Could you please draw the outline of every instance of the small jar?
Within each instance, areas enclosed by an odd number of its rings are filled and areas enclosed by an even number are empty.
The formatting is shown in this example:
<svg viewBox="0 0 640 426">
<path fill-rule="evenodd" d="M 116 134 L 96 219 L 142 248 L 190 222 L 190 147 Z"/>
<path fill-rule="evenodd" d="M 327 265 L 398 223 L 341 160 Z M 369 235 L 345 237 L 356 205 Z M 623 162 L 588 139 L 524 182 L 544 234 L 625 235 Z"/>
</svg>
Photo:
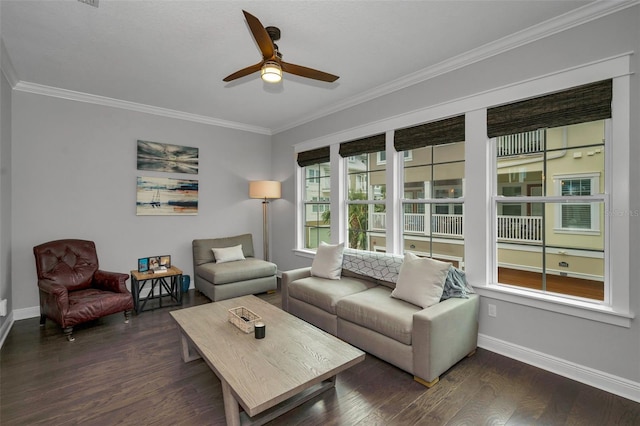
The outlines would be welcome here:
<svg viewBox="0 0 640 426">
<path fill-rule="evenodd" d="M 265 338 L 266 332 L 266 327 L 264 323 L 262 322 L 256 322 L 254 325 L 254 334 L 256 339 L 261 339 Z"/>
</svg>

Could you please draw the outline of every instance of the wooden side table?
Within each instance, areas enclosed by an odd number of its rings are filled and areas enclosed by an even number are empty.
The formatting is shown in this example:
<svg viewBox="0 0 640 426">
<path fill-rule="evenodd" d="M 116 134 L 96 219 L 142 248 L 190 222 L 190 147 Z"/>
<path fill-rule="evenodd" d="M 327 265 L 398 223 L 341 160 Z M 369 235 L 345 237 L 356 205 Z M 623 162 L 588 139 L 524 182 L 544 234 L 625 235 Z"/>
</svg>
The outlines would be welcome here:
<svg viewBox="0 0 640 426">
<path fill-rule="evenodd" d="M 174 306 L 180 306 L 182 303 L 182 297 L 181 284 L 183 271 L 173 265 L 165 271 L 157 272 L 138 272 L 136 269 L 131 271 L 132 292 L 134 303 L 134 308 L 137 314 L 145 310 L 145 306 L 149 300 L 157 299 L 159 301 L 158 306 L 148 307 L 146 310 L 151 310 L 159 308 Z M 140 294 L 148 283 L 149 294 L 141 298 Z M 168 298 L 168 303 L 162 300 Z"/>
</svg>

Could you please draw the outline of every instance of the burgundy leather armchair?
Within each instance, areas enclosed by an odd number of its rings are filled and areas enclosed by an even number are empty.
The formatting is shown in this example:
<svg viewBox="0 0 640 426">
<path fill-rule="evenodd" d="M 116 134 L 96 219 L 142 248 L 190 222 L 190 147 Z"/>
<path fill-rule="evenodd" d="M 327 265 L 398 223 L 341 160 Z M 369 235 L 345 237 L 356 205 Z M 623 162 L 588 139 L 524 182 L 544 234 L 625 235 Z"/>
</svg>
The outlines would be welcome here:
<svg viewBox="0 0 640 426">
<path fill-rule="evenodd" d="M 44 243 L 33 248 L 36 261 L 40 302 L 40 325 L 44 326 L 47 317 L 61 326 L 68 340 L 73 341 L 72 331 L 74 325 L 119 312 L 124 312 L 126 324 L 128 323 L 130 313 L 133 308 L 133 298 L 125 284 L 129 276 L 122 273 L 100 271 L 94 242 L 75 239 L 66 239 Z"/>
</svg>

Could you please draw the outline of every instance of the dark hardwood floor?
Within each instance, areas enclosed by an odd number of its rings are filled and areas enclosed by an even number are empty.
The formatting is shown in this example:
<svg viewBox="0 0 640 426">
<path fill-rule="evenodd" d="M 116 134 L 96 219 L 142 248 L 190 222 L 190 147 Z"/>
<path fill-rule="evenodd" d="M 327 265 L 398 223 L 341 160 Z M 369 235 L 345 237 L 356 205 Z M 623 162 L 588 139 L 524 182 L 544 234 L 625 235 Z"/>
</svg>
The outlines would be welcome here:
<svg viewBox="0 0 640 426">
<path fill-rule="evenodd" d="M 173 307 L 133 315 L 130 324 L 124 324 L 122 315 L 113 315 L 75 329 L 76 342 L 67 342 L 57 325 L 49 321 L 40 329 L 38 318 L 16 321 L 0 352 L 0 424 L 5 425 L 223 425 L 225 421 L 220 382 L 201 359 L 186 364 L 180 359 L 179 336 L 169 312 Z M 370 355 L 363 362 L 339 375 L 335 389 L 321 395 L 270 423 L 274 425 L 577 425 L 640 425 L 640 404 L 624 399 L 479 348 L 475 355 L 465 359 L 442 376 L 440 382 L 430 390 L 412 380 L 412 376 Z M 184 306 L 207 303 L 208 299 L 192 290 L 184 298 Z M 280 293 L 259 296 L 279 306 Z"/>
</svg>

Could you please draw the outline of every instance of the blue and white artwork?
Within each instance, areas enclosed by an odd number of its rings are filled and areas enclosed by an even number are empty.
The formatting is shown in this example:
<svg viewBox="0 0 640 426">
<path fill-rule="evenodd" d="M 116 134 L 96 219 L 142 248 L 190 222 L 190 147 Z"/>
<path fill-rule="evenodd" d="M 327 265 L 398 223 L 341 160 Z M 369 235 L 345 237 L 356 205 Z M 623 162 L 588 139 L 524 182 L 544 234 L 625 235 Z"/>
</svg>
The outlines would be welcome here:
<svg viewBox="0 0 640 426">
<path fill-rule="evenodd" d="M 137 192 L 136 215 L 197 215 L 198 211 L 198 181 L 194 180 L 154 177 L 137 177 Z"/>
<path fill-rule="evenodd" d="M 137 169 L 162 172 L 198 174 L 199 151 L 198 148 L 167 144 L 138 140 L 137 143 Z"/>
</svg>

